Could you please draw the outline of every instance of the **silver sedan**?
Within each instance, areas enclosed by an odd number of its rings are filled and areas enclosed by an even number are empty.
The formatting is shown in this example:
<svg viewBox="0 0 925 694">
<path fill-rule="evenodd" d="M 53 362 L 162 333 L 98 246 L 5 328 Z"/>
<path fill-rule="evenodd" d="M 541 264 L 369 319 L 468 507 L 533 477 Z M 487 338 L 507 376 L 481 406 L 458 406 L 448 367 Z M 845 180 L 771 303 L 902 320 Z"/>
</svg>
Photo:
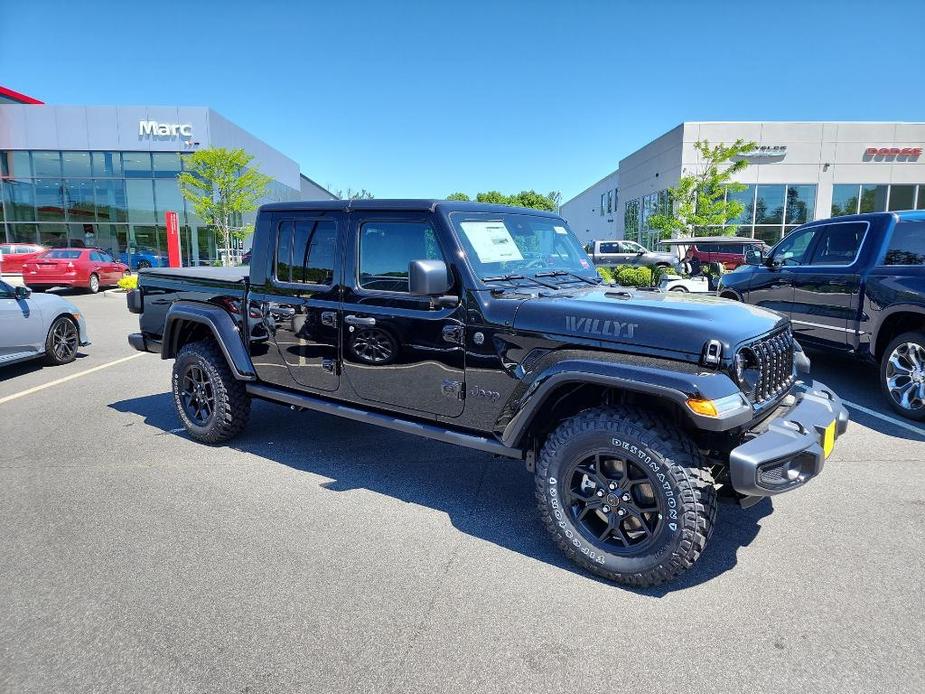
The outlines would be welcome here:
<svg viewBox="0 0 925 694">
<path fill-rule="evenodd" d="M 44 357 L 47 363 L 56 365 L 74 361 L 79 347 L 90 344 L 85 321 L 76 305 L 55 294 L 32 294 L 28 288 L 14 287 L 0 280 L 0 366 L 36 358 Z"/>
</svg>

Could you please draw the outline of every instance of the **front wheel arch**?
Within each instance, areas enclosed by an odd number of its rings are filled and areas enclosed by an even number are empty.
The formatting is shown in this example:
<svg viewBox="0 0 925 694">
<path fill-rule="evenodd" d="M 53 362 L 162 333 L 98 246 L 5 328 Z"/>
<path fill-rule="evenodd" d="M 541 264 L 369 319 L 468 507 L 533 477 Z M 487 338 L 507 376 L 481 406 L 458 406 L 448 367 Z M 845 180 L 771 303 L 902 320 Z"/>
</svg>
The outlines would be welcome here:
<svg viewBox="0 0 925 694">
<path fill-rule="evenodd" d="M 742 302 L 743 300 L 741 296 L 735 291 L 726 289 L 719 294 L 720 298 L 724 298 L 736 301 Z"/>
</svg>

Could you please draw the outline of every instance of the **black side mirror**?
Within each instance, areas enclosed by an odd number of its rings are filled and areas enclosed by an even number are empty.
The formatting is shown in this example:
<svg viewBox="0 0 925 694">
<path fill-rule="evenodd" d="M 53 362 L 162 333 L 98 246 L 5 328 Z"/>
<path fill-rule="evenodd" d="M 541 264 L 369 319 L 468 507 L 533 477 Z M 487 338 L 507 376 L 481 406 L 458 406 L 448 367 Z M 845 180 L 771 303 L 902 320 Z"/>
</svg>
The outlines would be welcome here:
<svg viewBox="0 0 925 694">
<path fill-rule="evenodd" d="M 440 260 L 414 260 L 409 263 L 409 293 L 418 296 L 437 296 L 445 294 L 449 289 L 451 285 L 449 273 L 446 263 Z"/>
<path fill-rule="evenodd" d="M 16 286 L 14 289 L 14 295 L 17 300 L 22 300 L 27 299 L 31 295 L 31 291 L 29 288 L 22 286 Z"/>
</svg>

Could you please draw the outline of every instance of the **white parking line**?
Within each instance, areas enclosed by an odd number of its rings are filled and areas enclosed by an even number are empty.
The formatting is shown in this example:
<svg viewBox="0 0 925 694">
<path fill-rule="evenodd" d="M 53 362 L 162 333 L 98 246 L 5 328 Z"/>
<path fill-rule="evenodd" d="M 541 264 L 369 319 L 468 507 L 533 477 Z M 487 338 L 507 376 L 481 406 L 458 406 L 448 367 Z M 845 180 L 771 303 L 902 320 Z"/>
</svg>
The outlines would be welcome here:
<svg viewBox="0 0 925 694">
<path fill-rule="evenodd" d="M 864 413 L 890 423 L 897 426 L 913 432 L 925 437 L 925 429 L 913 425 L 907 422 L 881 413 L 850 401 L 842 399 L 842 402 L 847 406 L 858 410 Z"/>
<path fill-rule="evenodd" d="M 44 384 L 28 389 L 0 398 L 0 405 L 25 396 L 66 382 L 115 365 L 143 356 L 146 353 L 140 352 L 123 358 L 119 359 L 79 372 L 66 376 Z"/>
</svg>

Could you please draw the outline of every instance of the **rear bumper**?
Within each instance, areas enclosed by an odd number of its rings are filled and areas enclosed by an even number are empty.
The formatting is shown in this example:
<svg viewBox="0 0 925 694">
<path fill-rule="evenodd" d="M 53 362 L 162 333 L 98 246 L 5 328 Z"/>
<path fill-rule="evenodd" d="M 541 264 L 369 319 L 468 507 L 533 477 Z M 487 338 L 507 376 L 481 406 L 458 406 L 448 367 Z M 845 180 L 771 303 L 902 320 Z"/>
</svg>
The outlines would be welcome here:
<svg viewBox="0 0 925 694">
<path fill-rule="evenodd" d="M 89 280 L 82 280 L 73 276 L 65 276 L 61 277 L 36 274 L 23 274 L 23 283 L 29 286 L 81 286 L 89 284 Z"/>
<path fill-rule="evenodd" d="M 798 488 L 820 473 L 835 440 L 847 430 L 848 413 L 838 397 L 823 384 L 813 381 L 797 382 L 793 394 L 794 404 L 769 422 L 762 422 L 760 433 L 754 432 L 753 438 L 733 450 L 730 455 L 729 465 L 730 479 L 733 489 L 747 497 L 760 497 L 771 496 Z"/>
<path fill-rule="evenodd" d="M 144 352 L 161 353 L 161 343 L 153 340 L 147 340 L 142 333 L 132 333 L 128 335 L 128 342 L 134 349 Z"/>
</svg>

